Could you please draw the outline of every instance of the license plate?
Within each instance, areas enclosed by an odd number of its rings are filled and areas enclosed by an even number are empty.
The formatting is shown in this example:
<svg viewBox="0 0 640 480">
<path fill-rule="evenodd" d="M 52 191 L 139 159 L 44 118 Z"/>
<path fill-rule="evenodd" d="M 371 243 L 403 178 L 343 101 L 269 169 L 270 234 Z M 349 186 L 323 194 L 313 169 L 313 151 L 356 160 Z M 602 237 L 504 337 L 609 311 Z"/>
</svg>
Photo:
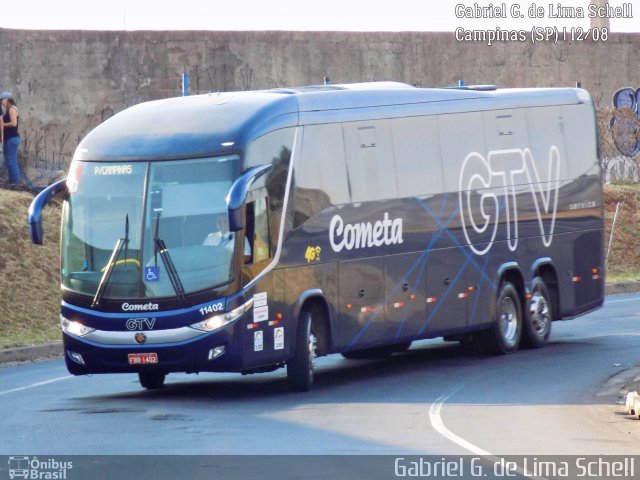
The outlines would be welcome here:
<svg viewBox="0 0 640 480">
<path fill-rule="evenodd" d="M 135 354 L 128 354 L 128 360 L 130 365 L 139 365 L 158 364 L 158 357 L 157 353 L 137 353 Z"/>
</svg>

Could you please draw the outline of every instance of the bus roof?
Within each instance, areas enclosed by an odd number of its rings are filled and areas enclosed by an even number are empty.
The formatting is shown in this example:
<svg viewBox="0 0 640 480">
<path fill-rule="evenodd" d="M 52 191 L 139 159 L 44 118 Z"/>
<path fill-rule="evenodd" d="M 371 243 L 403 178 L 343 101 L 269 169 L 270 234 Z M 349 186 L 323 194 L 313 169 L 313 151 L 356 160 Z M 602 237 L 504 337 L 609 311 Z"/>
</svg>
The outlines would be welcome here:
<svg viewBox="0 0 640 480">
<path fill-rule="evenodd" d="M 406 84 L 391 82 L 366 83 L 218 93 L 172 98 L 141 103 L 118 113 L 91 131 L 79 145 L 74 158 L 78 160 L 130 161 L 155 159 L 190 158 L 243 150 L 250 141 L 270 131 L 286 127 L 308 124 L 364 120 L 468 111 L 582 103 L 588 101 L 588 94 L 584 90 L 568 88 L 529 89 L 459 88 L 417 88 Z"/>
</svg>

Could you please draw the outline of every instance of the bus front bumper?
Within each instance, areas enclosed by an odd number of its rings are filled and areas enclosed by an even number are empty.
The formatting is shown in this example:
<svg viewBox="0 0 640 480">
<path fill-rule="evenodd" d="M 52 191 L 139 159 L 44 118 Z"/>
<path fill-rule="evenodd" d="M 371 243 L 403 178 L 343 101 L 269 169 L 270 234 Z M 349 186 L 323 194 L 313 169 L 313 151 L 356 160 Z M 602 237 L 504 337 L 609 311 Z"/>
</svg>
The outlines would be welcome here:
<svg viewBox="0 0 640 480">
<path fill-rule="evenodd" d="M 140 341 L 140 344 L 124 343 L 99 343 L 91 339 L 63 333 L 66 366 L 71 374 L 78 375 L 101 373 L 136 373 L 154 371 L 166 373 L 177 372 L 195 373 L 200 371 L 223 372 L 241 371 L 243 367 L 241 351 L 241 342 L 235 338 L 233 329 L 210 333 L 194 332 L 193 338 L 169 343 L 147 343 L 145 332 L 117 332 Z"/>
</svg>

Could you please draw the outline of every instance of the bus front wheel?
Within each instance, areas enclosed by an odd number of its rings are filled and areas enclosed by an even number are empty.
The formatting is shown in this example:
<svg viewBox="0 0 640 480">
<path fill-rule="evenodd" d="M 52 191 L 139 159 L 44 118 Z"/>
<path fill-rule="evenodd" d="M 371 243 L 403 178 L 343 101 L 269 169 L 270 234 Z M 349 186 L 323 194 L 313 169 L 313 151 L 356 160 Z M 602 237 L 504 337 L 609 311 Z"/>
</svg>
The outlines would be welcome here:
<svg viewBox="0 0 640 480">
<path fill-rule="evenodd" d="M 295 344 L 295 352 L 293 357 L 287 361 L 287 378 L 290 389 L 294 391 L 310 391 L 314 378 L 314 361 L 316 356 L 317 344 L 317 339 L 313 331 L 314 319 L 317 319 L 318 311 L 313 306 L 304 311 L 301 317 Z"/>
<path fill-rule="evenodd" d="M 155 372 L 142 372 L 138 374 L 140 383 L 143 388 L 151 390 L 159 389 L 164 387 L 165 378 L 167 374 Z"/>
</svg>

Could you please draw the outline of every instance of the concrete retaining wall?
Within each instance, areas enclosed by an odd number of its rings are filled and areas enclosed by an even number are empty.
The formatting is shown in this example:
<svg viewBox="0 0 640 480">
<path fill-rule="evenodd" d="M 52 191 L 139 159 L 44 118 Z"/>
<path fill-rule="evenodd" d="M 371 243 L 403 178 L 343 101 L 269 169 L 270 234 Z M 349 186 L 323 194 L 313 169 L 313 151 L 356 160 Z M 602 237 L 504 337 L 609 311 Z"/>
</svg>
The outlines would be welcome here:
<svg viewBox="0 0 640 480">
<path fill-rule="evenodd" d="M 485 83 L 508 87 L 527 86 L 574 86 L 577 80 L 590 91 L 598 107 L 610 107 L 612 92 L 623 86 L 640 86 L 640 34 L 610 34 L 607 42 L 539 43 L 524 42 L 485 44 L 457 42 L 453 33 L 244 32 L 153 32 L 31 31 L 0 29 L 0 89 L 13 91 L 22 113 L 23 160 L 39 171 L 30 170 L 31 177 L 66 167 L 80 138 L 100 122 L 126 107 L 142 101 L 180 95 L 182 72 L 189 72 L 191 93 L 278 87 L 321 83 L 324 76 L 330 76 L 332 83 L 383 80 L 394 80 L 422 86 L 455 85 L 461 77 L 469 83 Z"/>
</svg>

